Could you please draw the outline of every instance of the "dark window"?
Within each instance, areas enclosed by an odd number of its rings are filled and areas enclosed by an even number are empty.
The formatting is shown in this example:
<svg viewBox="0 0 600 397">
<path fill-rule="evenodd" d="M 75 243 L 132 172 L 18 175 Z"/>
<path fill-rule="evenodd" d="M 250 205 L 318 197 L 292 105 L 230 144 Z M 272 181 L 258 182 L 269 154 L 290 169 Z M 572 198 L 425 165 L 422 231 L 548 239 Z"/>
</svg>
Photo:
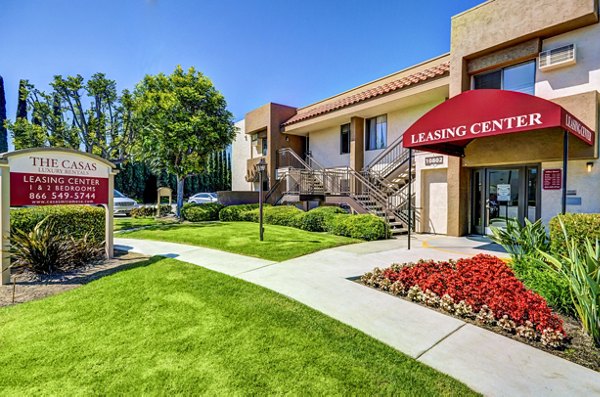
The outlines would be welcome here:
<svg viewBox="0 0 600 397">
<path fill-rule="evenodd" d="M 365 142 L 366 150 L 375 150 L 384 149 L 387 144 L 387 116 L 385 115 L 372 118 L 366 120 Z"/>
<path fill-rule="evenodd" d="M 340 153 L 342 154 L 346 154 L 350 153 L 350 124 L 345 124 L 341 126 L 340 139 Z"/>
<path fill-rule="evenodd" d="M 536 64 L 534 60 L 527 62 L 493 71 L 475 75 L 473 78 L 473 89 L 500 89 L 520 92 L 534 95 L 535 89 L 535 70 Z"/>
<path fill-rule="evenodd" d="M 268 143 L 267 138 L 263 138 L 262 141 L 262 150 L 261 152 L 263 156 L 266 156 L 268 151 Z"/>
<path fill-rule="evenodd" d="M 502 70 L 492 72 L 486 73 L 474 76 L 474 89 L 502 89 Z"/>
</svg>

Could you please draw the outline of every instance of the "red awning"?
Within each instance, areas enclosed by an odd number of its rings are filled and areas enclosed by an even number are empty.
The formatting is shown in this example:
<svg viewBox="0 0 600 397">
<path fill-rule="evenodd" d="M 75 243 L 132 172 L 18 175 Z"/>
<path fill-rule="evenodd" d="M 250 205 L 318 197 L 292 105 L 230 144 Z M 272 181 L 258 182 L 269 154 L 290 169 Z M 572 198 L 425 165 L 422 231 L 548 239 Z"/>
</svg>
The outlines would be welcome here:
<svg viewBox="0 0 600 397">
<path fill-rule="evenodd" d="M 595 132 L 556 103 L 535 96 L 512 91 L 485 89 L 467 91 L 444 102 L 431 110 L 414 123 L 403 135 L 403 147 L 451 155 L 461 156 L 466 145 L 474 139 L 505 134 L 551 128 L 559 128 L 567 131 L 589 145 L 593 145 L 595 140 Z"/>
</svg>

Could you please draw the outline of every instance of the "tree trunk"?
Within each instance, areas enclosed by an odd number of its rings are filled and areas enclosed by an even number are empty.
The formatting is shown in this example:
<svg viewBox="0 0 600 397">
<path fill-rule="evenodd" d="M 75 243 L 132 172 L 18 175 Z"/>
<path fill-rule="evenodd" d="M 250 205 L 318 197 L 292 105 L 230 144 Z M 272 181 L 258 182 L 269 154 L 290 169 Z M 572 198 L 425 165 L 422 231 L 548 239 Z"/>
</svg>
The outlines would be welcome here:
<svg viewBox="0 0 600 397">
<path fill-rule="evenodd" d="M 177 176 L 177 206 L 176 213 L 178 218 L 181 218 L 181 209 L 183 205 L 184 186 L 185 178 L 186 177 L 183 177 Z"/>
</svg>

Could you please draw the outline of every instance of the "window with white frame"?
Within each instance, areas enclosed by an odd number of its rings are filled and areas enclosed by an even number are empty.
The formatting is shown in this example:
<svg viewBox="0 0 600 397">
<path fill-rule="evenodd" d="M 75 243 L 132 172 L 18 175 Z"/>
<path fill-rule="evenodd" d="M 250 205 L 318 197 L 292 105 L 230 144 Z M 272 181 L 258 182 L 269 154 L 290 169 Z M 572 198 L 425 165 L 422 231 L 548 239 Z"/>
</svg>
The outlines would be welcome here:
<svg viewBox="0 0 600 397">
<path fill-rule="evenodd" d="M 387 115 L 381 115 L 376 117 L 367 119 L 366 121 L 365 142 L 365 150 L 377 150 L 386 148 L 387 142 Z"/>
</svg>

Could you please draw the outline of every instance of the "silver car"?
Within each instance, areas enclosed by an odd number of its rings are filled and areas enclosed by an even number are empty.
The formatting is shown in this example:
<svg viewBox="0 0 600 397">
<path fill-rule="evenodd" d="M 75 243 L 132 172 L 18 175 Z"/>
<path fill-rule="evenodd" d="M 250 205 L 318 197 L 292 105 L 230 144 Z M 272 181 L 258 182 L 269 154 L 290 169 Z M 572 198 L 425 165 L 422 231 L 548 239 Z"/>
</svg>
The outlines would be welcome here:
<svg viewBox="0 0 600 397">
<path fill-rule="evenodd" d="M 130 216 L 132 209 L 137 208 L 137 202 L 132 199 L 127 197 L 120 192 L 114 189 L 114 215 L 123 215 Z"/>
<path fill-rule="evenodd" d="M 217 202 L 217 194 L 215 193 L 198 193 L 188 198 L 188 203 L 200 204 L 207 203 Z"/>
</svg>

